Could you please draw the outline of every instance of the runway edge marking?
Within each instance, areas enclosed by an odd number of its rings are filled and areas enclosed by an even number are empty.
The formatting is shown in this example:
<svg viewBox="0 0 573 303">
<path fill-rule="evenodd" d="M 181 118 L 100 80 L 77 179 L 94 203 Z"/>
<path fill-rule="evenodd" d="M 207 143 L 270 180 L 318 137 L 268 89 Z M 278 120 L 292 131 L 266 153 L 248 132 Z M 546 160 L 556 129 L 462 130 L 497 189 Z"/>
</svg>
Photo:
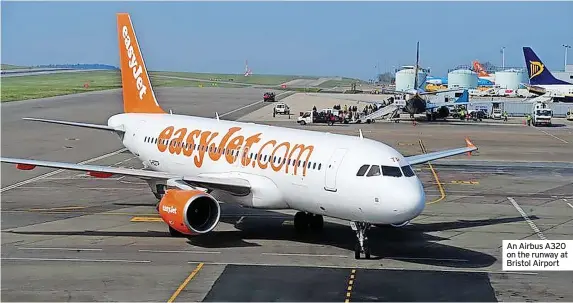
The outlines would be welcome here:
<svg viewBox="0 0 573 303">
<path fill-rule="evenodd" d="M 1 189 L 0 193 L 4 193 L 6 191 L 37 181 L 47 178 L 65 171 L 67 171 L 63 169 L 60 169 L 53 171 L 33 178 L 19 182 Z M 78 164 L 87 164 L 96 161 L 104 159 L 121 153 L 128 150 L 127 148 L 123 148 L 116 151 L 109 153 L 93 158 L 77 163 Z"/>
<path fill-rule="evenodd" d="M 177 297 L 180 293 L 187 285 L 197 274 L 201 269 L 203 267 L 204 263 L 199 263 L 196 267 L 190 274 L 181 284 L 178 288 L 169 299 L 166 303 L 172 303 Z"/>
<path fill-rule="evenodd" d="M 507 197 L 507 198 L 518 211 L 521 215 L 526 221 L 535 233 L 543 240 L 548 240 L 545 236 L 533 222 L 527 215 L 523 210 L 512 197 Z"/>
</svg>

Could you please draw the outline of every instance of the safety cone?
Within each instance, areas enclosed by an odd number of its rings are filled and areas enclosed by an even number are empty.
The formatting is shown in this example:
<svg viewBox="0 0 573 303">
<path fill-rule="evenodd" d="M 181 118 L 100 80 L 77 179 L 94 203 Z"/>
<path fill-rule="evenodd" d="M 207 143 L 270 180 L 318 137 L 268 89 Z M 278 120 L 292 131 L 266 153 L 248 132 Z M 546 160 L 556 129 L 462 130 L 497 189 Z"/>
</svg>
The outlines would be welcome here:
<svg viewBox="0 0 573 303">
<path fill-rule="evenodd" d="M 415 118 L 412 122 L 413 126 L 416 126 L 416 121 Z"/>
</svg>

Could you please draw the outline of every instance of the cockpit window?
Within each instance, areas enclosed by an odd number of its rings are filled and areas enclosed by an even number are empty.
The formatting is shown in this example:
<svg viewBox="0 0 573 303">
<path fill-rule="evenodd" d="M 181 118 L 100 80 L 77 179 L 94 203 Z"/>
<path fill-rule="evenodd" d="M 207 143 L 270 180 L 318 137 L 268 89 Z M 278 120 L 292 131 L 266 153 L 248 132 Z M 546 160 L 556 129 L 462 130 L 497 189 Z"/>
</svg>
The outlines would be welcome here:
<svg viewBox="0 0 573 303">
<path fill-rule="evenodd" d="M 411 177 L 415 175 L 413 171 L 409 165 L 408 165 L 401 167 L 404 175 L 404 176 L 409 177 Z"/>
<path fill-rule="evenodd" d="M 364 175 L 368 169 L 370 165 L 364 165 L 360 167 L 356 175 L 357 176 L 364 176 Z"/>
<path fill-rule="evenodd" d="M 367 177 L 374 176 L 379 176 L 381 175 L 380 166 L 376 165 L 372 165 L 370 168 L 370 169 L 367 174 Z"/>
<path fill-rule="evenodd" d="M 401 177 L 402 175 L 402 173 L 399 167 L 387 166 L 381 166 L 382 168 L 382 175 L 386 176 L 397 177 Z"/>
</svg>

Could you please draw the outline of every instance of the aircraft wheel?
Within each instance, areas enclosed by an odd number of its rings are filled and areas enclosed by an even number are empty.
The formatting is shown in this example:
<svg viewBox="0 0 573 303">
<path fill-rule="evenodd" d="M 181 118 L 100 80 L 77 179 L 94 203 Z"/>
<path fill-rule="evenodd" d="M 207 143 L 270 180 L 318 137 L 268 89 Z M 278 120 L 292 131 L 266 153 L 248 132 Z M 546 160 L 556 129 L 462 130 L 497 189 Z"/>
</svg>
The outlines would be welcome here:
<svg viewBox="0 0 573 303">
<path fill-rule="evenodd" d="M 313 230 L 317 231 L 321 231 L 323 228 L 324 224 L 324 220 L 322 215 L 314 215 L 308 216 L 307 214 L 307 216 L 310 220 L 310 228 Z"/>
<path fill-rule="evenodd" d="M 355 248 L 355 259 L 360 259 L 361 255 L 361 248 L 359 243 L 356 243 Z"/>
<path fill-rule="evenodd" d="M 302 212 L 298 212 L 295 214 L 294 221 L 294 225 L 297 232 L 303 232 L 307 230 L 309 226 L 309 217 L 306 213 Z"/>
<path fill-rule="evenodd" d="M 169 226 L 169 232 L 172 237 L 182 237 L 185 235 L 180 232 Z"/>
</svg>

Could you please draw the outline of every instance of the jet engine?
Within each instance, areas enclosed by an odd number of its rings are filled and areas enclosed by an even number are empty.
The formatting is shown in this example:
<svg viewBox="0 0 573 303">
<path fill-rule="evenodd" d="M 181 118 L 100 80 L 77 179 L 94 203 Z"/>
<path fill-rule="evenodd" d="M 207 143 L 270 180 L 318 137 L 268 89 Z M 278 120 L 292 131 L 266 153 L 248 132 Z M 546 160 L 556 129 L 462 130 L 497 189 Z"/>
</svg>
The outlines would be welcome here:
<svg viewBox="0 0 573 303">
<path fill-rule="evenodd" d="M 220 219 L 220 207 L 218 201 L 208 194 L 203 191 L 197 190 L 189 190 L 169 189 L 159 203 L 159 213 L 162 219 L 173 229 L 185 235 L 202 234 L 209 232 L 214 229 Z"/>
</svg>

